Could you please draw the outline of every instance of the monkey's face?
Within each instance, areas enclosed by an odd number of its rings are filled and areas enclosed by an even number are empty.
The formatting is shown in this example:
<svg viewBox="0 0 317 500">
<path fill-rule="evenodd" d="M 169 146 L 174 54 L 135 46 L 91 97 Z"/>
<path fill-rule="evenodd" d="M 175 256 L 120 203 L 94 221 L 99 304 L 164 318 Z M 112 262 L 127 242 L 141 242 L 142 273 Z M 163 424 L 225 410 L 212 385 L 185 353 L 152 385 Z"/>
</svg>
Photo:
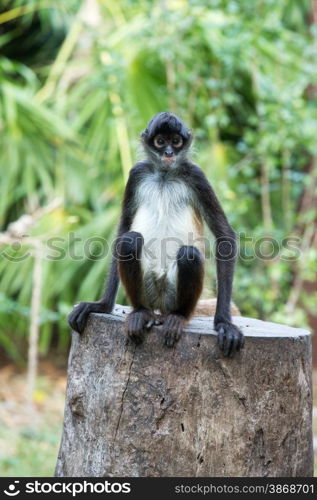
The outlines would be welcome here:
<svg viewBox="0 0 317 500">
<path fill-rule="evenodd" d="M 153 147 L 156 152 L 162 161 L 163 165 L 169 166 L 173 166 L 176 162 L 177 156 L 182 149 L 184 144 L 184 140 L 180 134 L 175 133 L 170 135 L 163 134 L 159 134 L 154 137 L 153 142 Z"/>
<path fill-rule="evenodd" d="M 178 165 L 185 159 L 191 143 L 192 138 L 192 134 L 178 117 L 172 113 L 166 112 L 161 112 L 154 116 L 150 121 L 147 127 L 141 134 L 142 142 L 146 153 L 149 159 L 159 168 L 167 169 L 168 168 L 174 168 Z"/>
</svg>

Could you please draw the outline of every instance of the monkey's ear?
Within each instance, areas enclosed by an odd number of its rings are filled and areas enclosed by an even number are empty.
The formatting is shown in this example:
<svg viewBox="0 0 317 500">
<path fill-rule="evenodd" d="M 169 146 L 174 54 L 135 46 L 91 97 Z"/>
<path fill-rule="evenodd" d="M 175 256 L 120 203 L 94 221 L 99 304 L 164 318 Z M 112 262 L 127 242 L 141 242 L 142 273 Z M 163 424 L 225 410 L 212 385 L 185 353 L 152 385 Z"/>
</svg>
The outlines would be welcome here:
<svg viewBox="0 0 317 500">
<path fill-rule="evenodd" d="M 140 136 L 142 140 L 145 140 L 148 136 L 148 130 L 147 128 L 141 132 Z"/>
<path fill-rule="evenodd" d="M 188 130 L 187 131 L 187 138 L 186 140 L 188 145 L 190 145 L 192 141 L 194 136 L 192 131 Z"/>
</svg>

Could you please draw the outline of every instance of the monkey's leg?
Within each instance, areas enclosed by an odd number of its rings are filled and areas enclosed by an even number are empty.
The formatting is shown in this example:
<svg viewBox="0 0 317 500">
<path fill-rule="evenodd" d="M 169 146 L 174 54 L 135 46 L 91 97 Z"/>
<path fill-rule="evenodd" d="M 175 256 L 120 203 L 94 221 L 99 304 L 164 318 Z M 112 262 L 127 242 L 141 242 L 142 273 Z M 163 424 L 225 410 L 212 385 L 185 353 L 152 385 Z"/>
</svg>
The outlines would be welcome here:
<svg viewBox="0 0 317 500">
<path fill-rule="evenodd" d="M 131 231 L 123 234 L 118 244 L 118 257 L 119 255 L 118 265 L 120 277 L 133 307 L 133 311 L 128 316 L 126 324 L 128 336 L 137 344 L 141 343 L 143 339 L 145 331 L 150 328 L 154 323 L 155 318 L 153 313 L 145 307 L 142 301 L 143 279 L 141 264 L 142 249 L 144 244 L 144 240 L 141 233 Z"/>
<path fill-rule="evenodd" d="M 194 311 L 195 307 L 203 288 L 204 268 L 203 259 L 198 249 L 192 246 L 182 246 L 179 250 L 177 256 L 177 288 L 176 307 L 174 311 L 167 315 L 162 328 L 165 338 L 165 344 L 169 347 L 173 347 L 176 341 L 178 341 L 185 325 Z"/>
</svg>

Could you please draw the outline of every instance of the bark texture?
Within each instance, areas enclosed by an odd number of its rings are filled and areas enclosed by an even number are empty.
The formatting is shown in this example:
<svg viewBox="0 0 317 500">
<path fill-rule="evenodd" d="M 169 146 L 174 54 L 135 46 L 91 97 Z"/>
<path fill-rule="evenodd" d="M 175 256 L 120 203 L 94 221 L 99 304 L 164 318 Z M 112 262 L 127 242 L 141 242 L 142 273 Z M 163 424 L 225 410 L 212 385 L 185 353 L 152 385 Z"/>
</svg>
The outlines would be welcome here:
<svg viewBox="0 0 317 500">
<path fill-rule="evenodd" d="M 129 309 L 117 305 L 112 315 L 92 314 L 82 337 L 73 332 L 68 371 L 68 381 L 63 434 L 56 469 L 56 476 L 82 477 L 87 476 L 173 476 L 177 477 L 210 476 L 313 476 L 311 360 L 311 339 L 308 331 L 242 317 L 235 317 L 234 322 L 241 327 L 246 337 L 245 348 L 234 359 L 224 359 L 218 349 L 211 317 L 194 317 L 176 348 L 164 347 L 160 327 L 153 328 L 141 346 L 135 346 L 127 340 L 124 329 L 124 319 Z"/>
</svg>

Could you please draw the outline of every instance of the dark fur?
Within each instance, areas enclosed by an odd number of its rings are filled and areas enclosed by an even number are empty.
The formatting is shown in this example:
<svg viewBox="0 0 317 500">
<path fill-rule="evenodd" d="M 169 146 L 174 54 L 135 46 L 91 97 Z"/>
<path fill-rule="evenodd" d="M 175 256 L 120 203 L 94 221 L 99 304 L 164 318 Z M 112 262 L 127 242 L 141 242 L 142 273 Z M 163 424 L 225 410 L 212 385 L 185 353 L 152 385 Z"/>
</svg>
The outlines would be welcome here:
<svg viewBox="0 0 317 500">
<path fill-rule="evenodd" d="M 202 257 L 198 249 L 192 246 L 184 246 L 179 249 L 177 257 L 178 276 L 177 297 L 177 308 L 175 312 L 183 316 L 188 320 L 194 311 L 197 302 L 202 292 L 204 275 L 204 266 Z"/>
<path fill-rule="evenodd" d="M 184 326 L 194 311 L 195 307 L 200 296 L 203 288 L 204 269 L 202 257 L 198 249 L 191 246 L 182 246 L 179 250 L 177 256 L 178 277 L 177 296 L 177 305 L 176 310 L 171 312 L 167 317 L 163 324 L 163 332 L 165 339 L 166 346 L 173 346 L 175 342 L 179 340 Z"/>
<path fill-rule="evenodd" d="M 139 233 L 131 231 L 123 234 L 118 244 L 118 264 L 120 277 L 132 305 L 134 309 L 139 309 L 142 305 L 142 284 L 141 255 L 144 242 L 143 236 Z"/>
<path fill-rule="evenodd" d="M 148 142 L 152 141 L 157 134 L 161 133 L 167 135 L 169 135 L 176 132 L 182 136 L 185 142 L 188 142 L 191 138 L 191 134 L 183 122 L 175 115 L 171 113 L 167 112 L 161 112 L 154 116 L 150 121 L 146 129 L 142 132 L 141 136 L 144 142 Z"/>
<path fill-rule="evenodd" d="M 131 170 L 125 191 L 115 250 L 104 297 L 99 302 L 93 303 L 82 302 L 76 306 L 69 317 L 70 326 L 77 331 L 82 332 L 90 312 L 112 312 L 119 283 L 117 260 L 119 261 L 120 275 L 134 309 L 128 320 L 128 333 L 136 342 L 140 341 L 145 330 L 153 324 L 153 314 L 142 305 L 142 278 L 140 264 L 134 257 L 141 251 L 141 247 L 132 242 L 129 248 L 119 239 L 130 230 L 137 207 L 135 198 L 136 188 L 148 174 L 158 169 L 162 172 L 162 180 L 172 178 L 183 179 L 191 195 L 195 208 L 201 215 L 216 238 L 216 257 L 218 290 L 217 295 L 217 307 L 214 319 L 214 327 L 218 334 L 218 345 L 227 357 L 242 348 L 244 341 L 242 333 L 231 321 L 230 306 L 236 250 L 236 236 L 229 223 L 213 190 L 201 169 L 187 159 L 186 155 L 193 136 L 181 120 L 171 113 L 164 112 L 157 115 L 151 120 L 142 134 L 142 141 L 149 160 L 137 163 Z M 186 321 L 192 314 L 202 289 L 203 273 L 203 262 L 197 249 L 192 247 L 181 247 L 177 256 L 178 274 L 177 309 L 165 318 L 163 327 L 166 345 L 172 346 L 179 337 Z M 153 139 L 158 133 L 168 135 L 176 132 L 182 136 L 184 143 L 178 154 L 176 167 L 169 169 L 161 163 L 159 156 L 153 145 Z M 130 251 L 132 257 L 130 261 L 120 260 L 120 254 Z"/>
</svg>

